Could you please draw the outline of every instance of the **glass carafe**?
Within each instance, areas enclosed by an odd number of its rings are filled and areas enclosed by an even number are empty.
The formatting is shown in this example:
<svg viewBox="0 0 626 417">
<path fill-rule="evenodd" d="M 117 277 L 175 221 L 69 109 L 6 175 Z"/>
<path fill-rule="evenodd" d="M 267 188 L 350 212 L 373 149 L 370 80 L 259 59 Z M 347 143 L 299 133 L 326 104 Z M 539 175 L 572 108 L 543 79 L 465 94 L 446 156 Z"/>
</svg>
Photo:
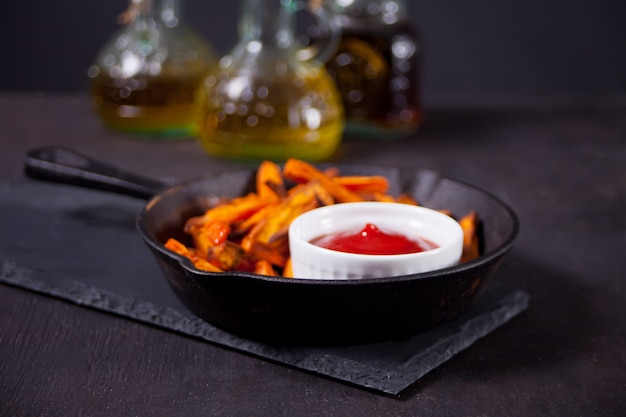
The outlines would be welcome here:
<svg viewBox="0 0 626 417">
<path fill-rule="evenodd" d="M 179 12 L 179 0 L 131 0 L 128 8 L 120 17 L 124 25 L 101 49 L 94 64 L 87 70 L 91 81 L 91 96 L 93 107 L 105 125 L 113 129 L 138 134 L 157 139 L 175 139 L 195 136 L 194 96 L 209 67 L 217 62 L 217 56 L 212 47 L 205 39 L 184 22 Z"/>
<path fill-rule="evenodd" d="M 419 48 L 417 31 L 407 14 L 407 6 L 403 0 L 327 0 L 332 8 L 335 20 L 341 29 L 341 42 L 334 55 L 327 63 L 326 67 L 335 80 L 342 96 L 346 120 L 346 134 L 365 138 L 386 139 L 405 136 L 418 130 L 422 120 L 422 112 L 419 95 Z"/>
<path fill-rule="evenodd" d="M 240 4 L 239 41 L 229 54 L 225 55 L 206 79 L 201 90 L 199 108 L 199 140 L 209 154 L 224 158 L 255 161 L 265 159 L 281 161 L 291 157 L 313 161 L 326 159 L 334 153 L 341 140 L 343 128 L 343 110 L 339 94 L 333 81 L 319 59 L 325 54 L 329 56 L 338 40 L 338 34 L 331 29 L 321 7 L 314 10 L 318 19 L 329 31 L 328 43 L 318 48 L 316 58 L 302 59 L 310 53 L 294 42 L 295 16 L 302 3 L 289 0 L 243 0 Z"/>
</svg>

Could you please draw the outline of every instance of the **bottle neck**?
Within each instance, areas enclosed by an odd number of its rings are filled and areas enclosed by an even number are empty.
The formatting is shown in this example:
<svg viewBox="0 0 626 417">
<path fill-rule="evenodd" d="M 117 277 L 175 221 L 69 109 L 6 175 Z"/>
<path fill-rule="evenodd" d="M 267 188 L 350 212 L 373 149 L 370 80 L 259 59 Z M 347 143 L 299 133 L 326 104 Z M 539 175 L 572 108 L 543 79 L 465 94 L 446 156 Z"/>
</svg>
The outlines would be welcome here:
<svg viewBox="0 0 626 417">
<path fill-rule="evenodd" d="M 339 15 L 368 19 L 379 19 L 388 24 L 391 24 L 403 19 L 407 16 L 407 8 L 405 0 L 331 0 L 333 11 Z"/>
<path fill-rule="evenodd" d="M 290 0 L 244 0 L 240 17 L 239 30 L 240 40 L 246 43 L 257 42 L 266 47 L 274 46 L 281 49 L 286 49 L 292 47 L 294 40 L 294 21 L 293 16 L 296 6 L 294 1 Z"/>
<path fill-rule="evenodd" d="M 128 12 L 134 15 L 134 20 L 152 20 L 157 21 L 170 28 L 178 25 L 180 17 L 180 7 L 179 0 L 131 0 L 129 6 Z"/>
</svg>

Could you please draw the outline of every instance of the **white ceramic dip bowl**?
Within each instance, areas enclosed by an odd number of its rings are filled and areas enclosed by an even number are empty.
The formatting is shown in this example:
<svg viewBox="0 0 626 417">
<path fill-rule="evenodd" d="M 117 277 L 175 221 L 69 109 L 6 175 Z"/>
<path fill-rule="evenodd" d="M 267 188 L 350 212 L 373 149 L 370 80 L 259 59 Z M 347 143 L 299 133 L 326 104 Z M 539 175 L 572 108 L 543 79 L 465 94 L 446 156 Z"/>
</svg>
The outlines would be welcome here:
<svg viewBox="0 0 626 417">
<path fill-rule="evenodd" d="M 432 209 L 407 204 L 380 202 L 358 202 L 331 205 L 312 210 L 297 217 L 291 224 L 289 230 L 289 244 L 294 278 L 333 280 L 342 280 L 391 277 L 427 272 L 456 265 L 461 257 L 463 246 L 463 230 L 457 221 L 445 214 Z M 353 253 L 327 249 L 310 242 L 322 236 L 346 232 L 356 233 L 364 228 L 366 224 L 373 224 L 380 230 L 388 233 L 399 234 L 411 240 L 425 239 L 435 244 L 436 248 L 414 253 L 387 255 L 376 255 Z"/>
</svg>

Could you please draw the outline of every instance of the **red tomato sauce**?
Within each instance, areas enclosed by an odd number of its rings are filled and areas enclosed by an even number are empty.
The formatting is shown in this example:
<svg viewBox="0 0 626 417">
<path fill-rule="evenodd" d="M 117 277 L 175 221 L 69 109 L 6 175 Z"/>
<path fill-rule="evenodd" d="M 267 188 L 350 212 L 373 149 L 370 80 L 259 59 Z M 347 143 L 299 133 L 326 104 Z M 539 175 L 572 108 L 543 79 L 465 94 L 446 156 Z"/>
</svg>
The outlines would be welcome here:
<svg viewBox="0 0 626 417">
<path fill-rule="evenodd" d="M 357 232 L 349 231 L 319 237 L 312 240 L 311 243 L 324 248 L 344 252 L 360 254 L 381 255 L 391 255 L 415 253 L 437 248 L 439 246 L 425 239 L 412 240 L 405 236 L 400 234 L 385 232 L 381 230 L 373 224 L 367 223 L 364 228 Z"/>
</svg>

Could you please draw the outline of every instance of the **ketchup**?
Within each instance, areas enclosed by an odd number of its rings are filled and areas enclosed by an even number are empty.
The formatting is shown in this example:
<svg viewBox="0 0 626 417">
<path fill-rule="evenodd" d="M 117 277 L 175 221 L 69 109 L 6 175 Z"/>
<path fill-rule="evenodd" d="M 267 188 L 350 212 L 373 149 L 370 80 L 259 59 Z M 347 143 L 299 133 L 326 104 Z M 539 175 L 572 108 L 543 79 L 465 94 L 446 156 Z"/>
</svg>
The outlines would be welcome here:
<svg viewBox="0 0 626 417">
<path fill-rule="evenodd" d="M 421 252 L 432 249 L 437 248 L 437 245 L 425 239 L 412 240 L 400 234 L 382 232 L 378 227 L 371 223 L 367 223 L 364 228 L 357 232 L 348 231 L 330 235 L 326 235 L 313 239 L 311 243 L 324 248 L 344 252 L 361 254 L 380 255 L 391 255 Z"/>
</svg>

